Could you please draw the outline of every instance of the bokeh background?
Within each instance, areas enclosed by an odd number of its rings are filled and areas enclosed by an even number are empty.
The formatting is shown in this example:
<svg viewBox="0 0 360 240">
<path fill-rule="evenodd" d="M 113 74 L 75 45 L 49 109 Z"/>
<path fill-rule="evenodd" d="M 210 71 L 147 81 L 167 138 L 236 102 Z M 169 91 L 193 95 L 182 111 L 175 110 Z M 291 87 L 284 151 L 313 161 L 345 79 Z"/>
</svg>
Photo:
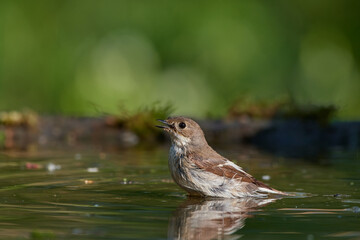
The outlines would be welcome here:
<svg viewBox="0 0 360 240">
<path fill-rule="evenodd" d="M 174 104 L 176 114 L 185 114 L 199 117 L 210 116 L 223 116 L 234 101 L 243 95 L 269 102 L 285 98 L 294 99 L 298 104 L 334 105 L 340 108 L 337 117 L 341 119 L 356 119 L 360 117 L 360 77 L 359 73 L 360 51 L 360 0 L 317 0 L 229 1 L 221 3 L 215 0 L 201 1 L 130 1 L 101 0 L 21 1 L 1 0 L 0 5 L 0 110 L 19 110 L 25 108 L 48 114 L 83 115 L 96 115 L 100 112 L 115 113 L 122 107 L 131 111 L 156 102 L 164 102 Z"/>
</svg>

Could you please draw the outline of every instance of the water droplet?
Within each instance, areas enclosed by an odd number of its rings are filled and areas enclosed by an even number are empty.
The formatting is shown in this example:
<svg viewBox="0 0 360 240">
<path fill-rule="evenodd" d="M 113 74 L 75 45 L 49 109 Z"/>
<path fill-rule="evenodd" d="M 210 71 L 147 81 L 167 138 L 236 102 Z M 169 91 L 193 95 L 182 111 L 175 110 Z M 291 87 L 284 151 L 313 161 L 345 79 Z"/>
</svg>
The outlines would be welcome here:
<svg viewBox="0 0 360 240">
<path fill-rule="evenodd" d="M 264 175 L 263 174 L 262 179 L 267 181 L 271 179 L 271 176 L 269 175 Z"/>
<path fill-rule="evenodd" d="M 88 168 L 87 171 L 91 173 L 95 173 L 99 172 L 99 169 L 96 167 L 91 167 L 93 168 Z"/>
<path fill-rule="evenodd" d="M 61 165 L 58 165 L 51 163 L 50 162 L 47 166 L 47 170 L 50 172 L 54 172 L 56 170 L 60 170 L 61 169 Z"/>
</svg>

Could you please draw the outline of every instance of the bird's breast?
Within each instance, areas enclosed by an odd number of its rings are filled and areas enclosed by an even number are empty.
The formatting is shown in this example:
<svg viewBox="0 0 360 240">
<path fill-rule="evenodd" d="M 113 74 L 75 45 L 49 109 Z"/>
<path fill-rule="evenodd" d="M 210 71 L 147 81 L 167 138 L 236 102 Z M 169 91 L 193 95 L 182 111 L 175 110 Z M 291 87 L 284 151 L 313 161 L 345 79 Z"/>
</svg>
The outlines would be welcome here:
<svg viewBox="0 0 360 240">
<path fill-rule="evenodd" d="M 185 150 L 182 148 L 177 146 L 177 145 L 173 145 L 170 149 L 169 156 L 169 168 L 172 176 L 175 182 L 179 183 L 177 184 L 182 184 L 182 182 L 186 181 L 187 176 L 186 171 L 187 173 L 186 168 L 184 165 L 186 161 Z"/>
</svg>

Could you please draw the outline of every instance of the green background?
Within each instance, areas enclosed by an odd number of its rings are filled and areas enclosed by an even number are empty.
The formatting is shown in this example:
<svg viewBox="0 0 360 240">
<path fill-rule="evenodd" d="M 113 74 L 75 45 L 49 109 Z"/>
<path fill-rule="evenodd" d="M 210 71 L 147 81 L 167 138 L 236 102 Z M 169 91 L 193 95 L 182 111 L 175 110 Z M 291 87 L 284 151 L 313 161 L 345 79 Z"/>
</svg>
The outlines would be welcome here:
<svg viewBox="0 0 360 240">
<path fill-rule="evenodd" d="M 343 0 L 315 1 L 306 0 L 242 1 L 133 1 L 88 0 L 36 1 L 1 0 L 0 5 L 0 110 L 14 110 L 29 108 L 42 113 L 76 115 L 97 115 L 101 112 L 116 113 L 120 107 L 131 111 L 158 101 L 173 104 L 176 109 L 175 113 L 202 117 L 207 115 L 220 116 L 225 114 L 230 104 L 244 95 L 269 102 L 291 97 L 301 104 L 335 105 L 340 108 L 338 117 L 342 119 L 359 119 L 360 89 L 359 61 L 360 37 L 360 1 Z"/>
</svg>

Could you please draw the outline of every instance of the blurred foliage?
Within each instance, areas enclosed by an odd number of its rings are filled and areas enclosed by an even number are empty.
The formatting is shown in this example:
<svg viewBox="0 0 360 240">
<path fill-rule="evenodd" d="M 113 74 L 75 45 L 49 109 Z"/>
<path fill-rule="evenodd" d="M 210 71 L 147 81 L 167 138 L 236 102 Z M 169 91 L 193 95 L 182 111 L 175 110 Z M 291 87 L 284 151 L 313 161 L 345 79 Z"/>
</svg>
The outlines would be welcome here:
<svg viewBox="0 0 360 240">
<path fill-rule="evenodd" d="M 38 122 L 38 115 L 34 112 L 29 110 L 25 110 L 20 112 L 18 111 L 11 111 L 7 112 L 5 111 L 0 112 L 0 125 L 15 126 L 23 125 L 24 126 L 33 127 L 37 126 Z"/>
<path fill-rule="evenodd" d="M 267 1 L 261 0 L 230 1 L 223 3 L 213 0 L 202 2 L 183 1 L 77 0 L 47 1 L 2 0 L 0 6 L 0 110 L 12 110 L 28 107 L 38 112 L 78 115 L 96 115 L 95 104 L 104 112 L 116 113 L 119 101 L 123 103 L 132 111 L 153 101 L 172 102 L 176 108 L 176 114 L 186 114 L 200 117 L 209 114 L 217 116 L 225 115 L 230 104 L 244 94 L 266 101 L 272 102 L 282 96 L 291 96 L 300 105 L 336 105 L 339 109 L 339 117 L 346 119 L 360 118 L 359 104 L 360 23 L 359 14 L 360 0 L 321 0 L 317 1 L 301 0 L 286 1 L 282 0 Z"/>
<path fill-rule="evenodd" d="M 106 120 L 107 125 L 114 127 L 122 128 L 130 130 L 138 136 L 143 139 L 148 139 L 157 137 L 161 135 L 161 131 L 154 126 L 159 124 L 155 119 L 165 119 L 175 110 L 171 104 L 165 104 L 155 103 L 148 107 L 144 107 L 140 109 L 134 113 L 129 113 L 129 111 L 123 108 L 118 115 L 108 116 Z"/>
<path fill-rule="evenodd" d="M 316 121 L 322 124 L 328 124 L 334 116 L 337 110 L 335 106 L 331 105 L 326 106 L 318 105 L 310 105 L 300 104 L 296 103 L 293 99 L 289 98 L 270 102 L 256 99 L 249 97 L 242 97 L 233 103 L 230 107 L 227 114 L 227 119 L 235 119 L 243 121 L 254 119 L 292 119 L 311 120 Z"/>
<path fill-rule="evenodd" d="M 242 120 L 251 119 L 270 119 L 274 117 L 282 106 L 286 103 L 282 101 L 276 101 L 272 102 L 261 100 L 256 100 L 249 97 L 242 97 L 234 102 L 230 107 L 227 114 L 227 119 L 244 119 Z"/>
<path fill-rule="evenodd" d="M 279 109 L 277 113 L 277 117 L 286 118 L 292 118 L 306 120 L 311 120 L 316 121 L 321 124 L 328 124 L 334 116 L 337 111 L 336 107 L 332 105 L 325 106 L 309 105 L 299 105 L 291 103 L 290 104 L 286 104 L 282 106 L 283 107 Z"/>
</svg>

